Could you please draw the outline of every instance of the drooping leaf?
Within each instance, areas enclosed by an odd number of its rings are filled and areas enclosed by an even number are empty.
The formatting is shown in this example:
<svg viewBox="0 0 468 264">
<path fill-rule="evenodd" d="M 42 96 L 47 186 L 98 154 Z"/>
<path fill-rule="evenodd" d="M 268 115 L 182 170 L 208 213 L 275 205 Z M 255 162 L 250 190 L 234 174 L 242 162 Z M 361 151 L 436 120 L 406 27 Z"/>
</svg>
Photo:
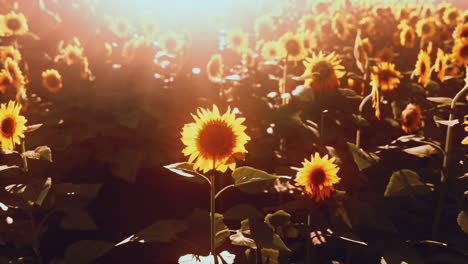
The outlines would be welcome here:
<svg viewBox="0 0 468 264">
<path fill-rule="evenodd" d="M 168 169 L 173 172 L 184 177 L 189 179 L 192 181 L 199 183 L 205 183 L 205 181 L 198 173 L 193 167 L 193 164 L 186 162 L 178 162 L 180 163 L 175 163 L 168 165 L 164 166 L 164 168 Z"/>
<path fill-rule="evenodd" d="M 254 207 L 248 204 L 239 204 L 227 210 L 224 214 L 224 218 L 227 220 L 240 220 L 248 218 L 258 218 L 262 217 L 262 214 Z"/>
<path fill-rule="evenodd" d="M 347 144 L 355 162 L 358 167 L 359 170 L 361 171 L 379 162 L 380 158 L 378 156 L 371 152 L 366 152 L 358 147 L 354 144 L 349 142 Z"/>
<path fill-rule="evenodd" d="M 25 131 L 24 132 L 24 133 L 28 133 L 36 131 L 38 129 L 44 125 L 42 124 L 36 124 L 34 125 L 29 125 L 27 126 Z"/>
<path fill-rule="evenodd" d="M 74 208 L 72 209 L 68 209 L 64 211 L 65 215 L 62 219 L 60 223 L 60 227 L 63 229 L 82 230 L 94 230 L 98 229 L 94 222 L 90 215 L 85 210 L 81 209 Z"/>
<path fill-rule="evenodd" d="M 436 148 L 430 145 L 422 145 L 420 146 L 403 149 L 403 151 L 409 154 L 414 155 L 421 158 L 428 157 L 437 153 L 438 151 Z"/>
<path fill-rule="evenodd" d="M 40 146 L 35 149 L 36 150 L 31 151 L 27 151 L 23 153 L 22 152 L 22 156 L 32 159 L 45 160 L 51 162 L 52 162 L 52 154 L 51 149 L 47 146 Z"/>
<path fill-rule="evenodd" d="M 416 194 L 426 193 L 432 189 L 427 185 L 422 182 L 419 175 L 414 171 L 407 169 L 401 169 L 403 170 L 395 171 L 391 176 L 389 182 L 384 193 L 384 197 L 402 196 L 409 195 L 413 193 Z"/>
<path fill-rule="evenodd" d="M 452 102 L 452 98 L 446 97 L 427 97 L 426 99 L 429 101 L 436 103 L 443 104 L 451 104 Z"/>
<path fill-rule="evenodd" d="M 269 186 L 273 184 L 278 177 L 270 174 L 266 172 L 246 166 L 247 167 L 240 167 L 234 170 L 232 174 L 234 181 L 234 185 L 244 192 L 251 193 L 256 193 L 261 192 Z"/>
<path fill-rule="evenodd" d="M 86 264 L 91 263 L 98 258 L 105 255 L 107 253 L 114 247 L 113 243 L 105 241 L 91 240 L 81 240 L 71 245 L 66 249 L 64 254 L 67 264 Z"/>
</svg>

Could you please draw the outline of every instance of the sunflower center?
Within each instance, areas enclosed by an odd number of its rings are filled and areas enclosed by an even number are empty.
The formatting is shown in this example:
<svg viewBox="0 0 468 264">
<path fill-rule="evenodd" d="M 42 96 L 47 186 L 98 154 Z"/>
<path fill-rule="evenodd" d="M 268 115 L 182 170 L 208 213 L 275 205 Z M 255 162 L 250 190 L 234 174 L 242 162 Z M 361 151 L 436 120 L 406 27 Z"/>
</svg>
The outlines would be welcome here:
<svg viewBox="0 0 468 264">
<path fill-rule="evenodd" d="M 460 55 L 464 58 L 468 58 L 468 45 L 465 45 L 464 47 L 460 49 Z"/>
<path fill-rule="evenodd" d="M 332 65 L 328 62 L 324 61 L 321 61 L 317 63 L 312 68 L 312 72 L 315 73 L 319 73 L 319 80 L 321 81 L 325 81 L 330 79 L 334 73 L 334 69 Z"/>
<path fill-rule="evenodd" d="M 286 42 L 286 49 L 288 53 L 289 54 L 295 56 L 299 54 L 300 54 L 300 46 L 296 39 L 291 39 Z"/>
<path fill-rule="evenodd" d="M 234 46 L 240 46 L 242 42 L 242 41 L 241 37 L 237 36 L 236 36 L 234 37 L 233 37 L 232 41 Z"/>
<path fill-rule="evenodd" d="M 460 36 L 460 37 L 465 38 L 463 37 L 468 37 L 468 27 L 466 28 L 464 28 L 461 33 Z"/>
<path fill-rule="evenodd" d="M 405 39 L 408 43 L 409 42 L 411 41 L 413 37 L 410 31 L 407 31 L 405 35 Z"/>
<path fill-rule="evenodd" d="M 173 52 L 171 51 L 175 50 L 177 43 L 176 45 L 176 40 L 172 38 L 171 38 L 167 40 L 166 41 L 166 46 L 168 50 L 168 51 Z"/>
<path fill-rule="evenodd" d="M 387 69 L 383 70 L 382 70 L 378 72 L 378 76 L 380 81 L 383 82 L 388 82 L 393 75 L 392 71 L 391 71 Z"/>
<path fill-rule="evenodd" d="M 314 20 L 312 19 L 310 19 L 306 21 L 305 26 L 306 24 L 306 29 L 307 29 L 312 32 L 313 31 L 314 31 L 316 24 Z"/>
<path fill-rule="evenodd" d="M 457 13 L 455 12 L 451 12 L 448 17 L 450 21 L 451 20 L 452 21 L 456 19 L 457 17 Z"/>
<path fill-rule="evenodd" d="M 60 80 L 54 75 L 48 75 L 46 78 L 46 82 L 49 87 L 58 87 L 60 83 Z"/>
<path fill-rule="evenodd" d="M 2 78 L 0 82 L 0 85 L 5 86 L 7 86 L 11 84 L 11 80 L 7 77 L 6 76 L 2 77 Z"/>
<path fill-rule="evenodd" d="M 18 19 L 12 18 L 14 19 L 8 19 L 7 22 L 7 26 L 10 30 L 15 31 L 19 30 L 21 27 L 21 23 Z"/>
<path fill-rule="evenodd" d="M 319 185 L 323 184 L 326 178 L 326 174 L 324 170 L 321 168 L 315 168 L 310 172 L 309 177 L 311 184 L 315 186 L 319 186 Z"/>
<path fill-rule="evenodd" d="M 428 34 L 431 30 L 431 29 L 430 25 L 426 24 L 425 23 L 422 27 L 422 31 L 424 34 Z"/>
<path fill-rule="evenodd" d="M 422 63 L 421 66 L 420 70 L 421 68 L 421 75 L 425 75 L 423 74 L 426 73 L 427 68 L 425 63 Z"/>
<path fill-rule="evenodd" d="M 214 120 L 205 124 L 199 133 L 198 138 L 198 145 L 202 153 L 210 157 L 225 157 L 231 154 L 235 145 L 236 141 L 236 137 L 231 127 L 223 121 L 219 120 Z"/>
<path fill-rule="evenodd" d="M 269 55 L 272 57 L 276 57 L 277 54 L 275 49 L 270 49 L 269 51 Z"/>
<path fill-rule="evenodd" d="M 3 136 L 8 138 L 12 137 L 15 131 L 15 122 L 11 117 L 7 117 L 2 121 L 1 128 L 2 132 L 1 130 Z"/>
</svg>

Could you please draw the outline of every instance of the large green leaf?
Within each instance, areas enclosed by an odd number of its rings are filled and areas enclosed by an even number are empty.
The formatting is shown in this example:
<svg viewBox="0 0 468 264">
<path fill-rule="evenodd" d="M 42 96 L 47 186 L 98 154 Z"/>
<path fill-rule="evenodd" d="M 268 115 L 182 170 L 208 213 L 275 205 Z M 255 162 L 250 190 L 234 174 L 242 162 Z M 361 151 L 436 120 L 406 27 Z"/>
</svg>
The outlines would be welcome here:
<svg viewBox="0 0 468 264">
<path fill-rule="evenodd" d="M 161 220 L 156 222 L 134 235 L 135 239 L 143 241 L 146 243 L 157 242 L 170 242 L 176 239 L 178 234 L 183 232 L 188 229 L 188 225 L 186 221 L 180 220 Z"/>
<path fill-rule="evenodd" d="M 59 184 L 54 184 L 52 188 L 53 192 L 55 195 L 55 204 L 56 208 L 68 209 L 69 208 L 83 208 L 87 206 L 96 196 L 102 187 L 102 184 L 80 184 L 64 183 Z"/>
<path fill-rule="evenodd" d="M 17 195 L 24 199 L 27 203 L 31 205 L 36 204 L 40 206 L 44 201 L 51 187 L 52 183 L 52 178 L 37 178 L 33 178 L 28 184 L 15 184 L 5 187 L 6 191 L 11 194 Z"/>
<path fill-rule="evenodd" d="M 373 153 L 369 152 L 370 153 L 366 152 L 360 148 L 358 148 L 355 144 L 348 142 L 348 147 L 351 152 L 352 155 L 354 160 L 357 165 L 359 170 L 361 171 L 379 162 L 379 157 Z"/>
<path fill-rule="evenodd" d="M 47 146 L 40 146 L 35 149 L 36 150 L 30 151 L 26 151 L 23 153 L 22 154 L 23 157 L 26 157 L 32 159 L 45 160 L 51 162 L 52 162 L 52 154 L 51 149 Z"/>
<path fill-rule="evenodd" d="M 76 208 L 72 208 L 74 209 L 70 209 L 64 210 L 65 214 L 65 215 L 62 219 L 60 225 L 60 227 L 64 229 L 81 230 L 94 230 L 98 229 L 94 222 L 90 215 L 85 210 Z"/>
<path fill-rule="evenodd" d="M 431 191 L 431 187 L 427 185 L 422 182 L 419 175 L 414 171 L 407 169 L 403 169 L 395 172 L 391 176 L 389 182 L 384 193 L 384 197 L 402 196 L 414 194 L 422 194 Z"/>
<path fill-rule="evenodd" d="M 250 218 L 248 223 L 250 228 L 251 234 L 258 248 L 268 248 L 281 250 L 286 251 L 291 251 L 284 243 L 280 237 L 265 223 L 260 219 L 254 219 Z"/>
<path fill-rule="evenodd" d="M 93 240 L 81 240 L 71 245 L 66 249 L 64 254 L 67 264 L 85 264 L 92 263 L 93 261 L 109 252 L 114 246 L 114 244 L 110 242 Z"/>
<path fill-rule="evenodd" d="M 278 176 L 273 175 L 263 171 L 250 167 L 240 167 L 234 170 L 232 174 L 234 181 L 234 185 L 244 192 L 251 193 L 257 193 L 261 192 L 272 184 L 273 184 L 276 179 L 278 179 Z"/>
</svg>

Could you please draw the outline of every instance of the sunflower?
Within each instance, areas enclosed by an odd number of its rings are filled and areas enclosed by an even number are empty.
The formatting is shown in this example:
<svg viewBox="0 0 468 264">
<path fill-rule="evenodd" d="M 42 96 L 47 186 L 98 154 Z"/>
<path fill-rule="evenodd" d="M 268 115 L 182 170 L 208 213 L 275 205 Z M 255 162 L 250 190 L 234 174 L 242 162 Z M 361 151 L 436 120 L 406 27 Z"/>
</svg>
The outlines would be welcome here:
<svg viewBox="0 0 468 264">
<path fill-rule="evenodd" d="M 427 52 L 421 49 L 418 55 L 418 58 L 416 63 L 414 72 L 414 76 L 419 76 L 418 81 L 419 83 L 423 85 L 423 87 L 427 87 L 428 83 L 429 83 L 431 71 L 430 72 L 431 64 L 430 57 Z"/>
<path fill-rule="evenodd" d="M 264 60 L 268 61 L 272 61 L 276 59 L 279 55 L 280 54 L 278 42 L 272 41 L 270 41 L 263 44 L 261 51 L 261 55 Z"/>
<path fill-rule="evenodd" d="M 306 15 L 302 17 L 299 22 L 299 31 L 302 32 L 314 32 L 317 26 L 317 23 L 313 15 Z"/>
<path fill-rule="evenodd" d="M 395 69 L 395 64 L 386 62 L 382 62 L 377 64 L 377 66 L 373 66 L 370 78 L 371 80 L 370 85 L 374 87 L 374 86 L 383 91 L 389 91 L 393 90 L 397 87 L 400 82 L 399 78 L 400 72 Z"/>
<path fill-rule="evenodd" d="M 25 78 L 16 61 L 12 60 L 11 58 L 7 58 L 5 61 L 5 68 L 11 78 L 12 84 L 17 90 L 25 86 L 26 82 Z"/>
<path fill-rule="evenodd" d="M 468 10 L 465 10 L 461 15 L 461 22 L 464 23 L 468 23 Z"/>
<path fill-rule="evenodd" d="M 242 29 L 238 28 L 237 29 L 233 29 L 228 32 L 227 37 L 227 41 L 228 43 L 227 48 L 231 49 L 236 52 L 241 54 L 242 53 L 247 50 L 249 45 L 248 34 L 243 31 Z"/>
<path fill-rule="evenodd" d="M 130 22 L 126 19 L 122 17 L 117 17 L 119 18 L 115 18 L 110 21 L 109 26 L 110 30 L 119 38 L 126 38 L 130 36 L 131 32 L 131 27 Z"/>
<path fill-rule="evenodd" d="M 456 24 L 460 15 L 459 11 L 454 7 L 450 7 L 450 8 L 445 9 L 443 16 L 443 20 L 446 24 L 451 25 Z"/>
<path fill-rule="evenodd" d="M 372 106 L 375 110 L 375 114 L 376 118 L 380 120 L 380 113 L 381 115 L 380 108 L 380 97 L 379 86 L 377 85 L 372 85 L 372 89 L 371 93 L 372 97 Z"/>
<path fill-rule="evenodd" d="M 317 46 L 317 38 L 315 34 L 310 32 L 303 32 L 302 35 L 303 46 L 306 54 L 312 53 L 313 49 L 315 49 Z"/>
<path fill-rule="evenodd" d="M 57 70 L 53 69 L 48 69 L 41 73 L 42 79 L 42 85 L 52 93 L 55 93 L 61 89 L 63 85 L 62 82 L 61 76 Z"/>
<path fill-rule="evenodd" d="M 383 47 L 383 48 L 376 52 L 376 61 L 379 62 L 392 62 L 394 59 L 395 55 L 393 49 L 390 47 Z"/>
<path fill-rule="evenodd" d="M 159 41 L 162 50 L 170 54 L 176 54 L 182 50 L 184 43 L 183 36 L 179 34 L 172 32 L 168 32 L 161 35 Z"/>
<path fill-rule="evenodd" d="M 467 23 L 461 24 L 458 25 L 455 29 L 453 33 L 453 38 L 455 39 L 464 38 L 468 38 L 468 21 Z"/>
<path fill-rule="evenodd" d="M 225 114 L 221 115 L 217 107 L 213 105 L 213 111 L 207 109 L 199 108 L 196 115 L 192 115 L 195 121 L 194 123 L 186 124 L 183 128 L 181 141 L 186 146 L 182 152 L 186 156 L 190 156 L 188 162 L 194 163 L 194 168 L 201 170 L 205 173 L 212 169 L 224 172 L 229 168 L 232 170 L 236 168 L 235 158 L 243 159 L 244 155 L 247 151 L 244 146 L 251 138 L 244 132 L 246 128 L 243 124 L 245 118 L 236 118 L 234 113 L 229 108 Z"/>
<path fill-rule="evenodd" d="M 303 46 L 302 35 L 300 34 L 294 34 L 290 32 L 288 32 L 281 37 L 279 41 L 280 42 L 280 46 L 281 56 L 283 57 L 287 57 L 289 61 L 290 60 L 294 61 L 298 61 L 303 59 L 305 55 L 305 51 Z"/>
<path fill-rule="evenodd" d="M 346 40 L 349 37 L 350 33 L 349 27 L 348 27 L 346 22 L 343 18 L 343 17 L 338 14 L 334 16 L 332 20 L 332 27 L 333 31 L 338 38 L 342 40 Z"/>
<path fill-rule="evenodd" d="M 468 65 L 468 38 L 462 38 L 458 39 L 455 39 L 455 43 L 452 50 L 452 57 L 456 62 L 459 66 L 462 65 Z"/>
<path fill-rule="evenodd" d="M 414 11 L 410 14 L 410 16 L 407 21 L 407 22 L 410 26 L 415 27 L 417 23 L 420 19 L 420 16 L 418 12 Z"/>
<path fill-rule="evenodd" d="M 400 34 L 400 45 L 406 48 L 411 48 L 413 47 L 416 36 L 415 32 L 414 32 L 413 28 L 405 24 L 402 24 Z"/>
<path fill-rule="evenodd" d="M 144 20 L 140 25 L 142 37 L 143 35 L 145 39 L 150 40 L 152 41 L 156 39 L 156 37 L 158 30 L 158 25 L 156 22 L 149 20 Z"/>
<path fill-rule="evenodd" d="M 83 48 L 79 47 L 78 45 L 69 44 L 61 51 L 63 58 L 64 62 L 68 65 L 79 64 L 82 59 L 83 59 Z"/>
<path fill-rule="evenodd" d="M 372 17 L 365 17 L 361 19 L 358 24 L 358 28 L 361 35 L 366 36 L 370 35 L 374 30 L 375 25 L 374 20 Z"/>
<path fill-rule="evenodd" d="M 221 79 L 223 75 L 223 71 L 224 67 L 221 55 L 219 54 L 213 54 L 207 65 L 206 72 L 207 70 L 208 78 L 213 82 L 219 82 Z"/>
<path fill-rule="evenodd" d="M 432 18 L 425 18 L 418 21 L 418 22 L 416 26 L 416 31 L 417 35 L 423 39 L 427 40 L 430 39 L 436 34 L 437 30 L 436 23 L 434 19 Z"/>
<path fill-rule="evenodd" d="M 6 15 L 2 16 L 2 18 L 0 21 L 0 32 L 1 32 L 6 36 L 10 36 L 14 35 L 19 36 L 23 35 L 28 32 L 29 29 L 26 17 L 21 13 L 17 13 L 13 11 L 12 11 Z"/>
<path fill-rule="evenodd" d="M 251 50 L 247 50 L 249 51 L 244 52 L 242 56 L 242 63 L 245 67 L 250 68 L 254 67 L 255 63 L 256 56 Z"/>
<path fill-rule="evenodd" d="M 258 18 L 257 18 L 255 22 L 254 29 L 257 36 L 261 39 L 271 39 L 273 36 L 274 31 L 275 33 L 275 27 L 273 19 L 269 16 L 262 16 Z"/>
<path fill-rule="evenodd" d="M 12 85 L 12 80 L 7 70 L 3 69 L 0 72 L 0 91 L 1 93 L 5 93 L 8 88 Z"/>
<path fill-rule="evenodd" d="M 313 54 L 312 58 L 305 58 L 304 64 L 306 68 L 302 78 L 306 78 L 305 82 L 305 86 L 311 86 L 311 88 L 317 91 L 335 90 L 340 84 L 339 79 L 345 75 L 345 68 L 341 65 L 341 61 L 335 53 L 331 53 L 326 57 L 320 50 L 319 55 Z"/>
<path fill-rule="evenodd" d="M 15 47 L 11 46 L 0 47 L 0 58 L 2 62 L 6 62 L 4 61 L 8 58 L 10 58 L 17 62 L 20 62 L 22 58 L 21 54 Z"/>
<path fill-rule="evenodd" d="M 449 60 L 449 55 L 444 53 L 440 48 L 439 48 L 437 52 L 437 57 L 435 63 L 434 71 L 438 73 L 438 75 L 437 75 L 440 81 L 443 82 L 445 77 L 446 70 L 447 64 L 448 58 Z"/>
<path fill-rule="evenodd" d="M 1 104 L 0 109 L 0 120 L 1 128 L 0 139 L 1 149 L 6 150 L 13 150 L 15 145 L 16 144 L 20 144 L 20 138 L 24 138 L 24 132 L 26 128 L 25 124 L 27 120 L 23 116 L 19 115 L 21 109 L 21 105 L 17 104 L 13 101 L 9 101 L 9 104 Z"/>
<path fill-rule="evenodd" d="M 418 105 L 410 103 L 406 107 L 402 112 L 401 115 L 401 127 L 403 131 L 408 134 L 415 132 L 420 126 L 422 117 L 420 108 Z"/>
<path fill-rule="evenodd" d="M 302 163 L 303 166 L 297 173 L 295 181 L 297 186 L 304 186 L 304 192 L 308 194 L 312 197 L 315 197 L 315 201 L 317 202 L 326 198 L 330 196 L 331 192 L 335 190 L 333 185 L 337 183 L 341 180 L 337 175 L 339 168 L 335 163 L 334 165 L 335 158 L 328 159 L 328 154 L 321 158 L 318 152 L 313 155 L 311 155 L 310 161 L 306 159 Z"/>
<path fill-rule="evenodd" d="M 465 115 L 465 120 L 463 124 L 466 125 L 464 129 L 465 129 L 466 132 L 468 132 L 468 115 Z M 467 145 L 468 145 L 468 136 L 466 136 L 462 141 L 461 143 Z"/>
</svg>

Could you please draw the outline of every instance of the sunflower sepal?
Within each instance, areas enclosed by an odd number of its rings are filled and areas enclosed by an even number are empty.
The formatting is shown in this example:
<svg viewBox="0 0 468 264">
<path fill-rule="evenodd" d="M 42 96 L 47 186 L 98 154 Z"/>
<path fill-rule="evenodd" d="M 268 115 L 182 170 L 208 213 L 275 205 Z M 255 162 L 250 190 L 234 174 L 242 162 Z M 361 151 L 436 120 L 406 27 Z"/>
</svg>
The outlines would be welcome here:
<svg viewBox="0 0 468 264">
<path fill-rule="evenodd" d="M 179 175 L 184 177 L 185 179 L 198 183 L 204 183 L 206 182 L 210 183 L 209 179 L 206 176 L 199 173 L 195 170 L 193 165 L 192 163 L 184 162 L 177 162 L 179 163 L 175 163 L 163 166 L 165 168 Z"/>
<path fill-rule="evenodd" d="M 51 162 L 53 161 L 52 158 L 52 153 L 51 149 L 47 146 L 40 146 L 33 150 L 29 150 L 22 153 L 21 156 L 24 157 L 31 159 L 44 160 Z"/>
</svg>

